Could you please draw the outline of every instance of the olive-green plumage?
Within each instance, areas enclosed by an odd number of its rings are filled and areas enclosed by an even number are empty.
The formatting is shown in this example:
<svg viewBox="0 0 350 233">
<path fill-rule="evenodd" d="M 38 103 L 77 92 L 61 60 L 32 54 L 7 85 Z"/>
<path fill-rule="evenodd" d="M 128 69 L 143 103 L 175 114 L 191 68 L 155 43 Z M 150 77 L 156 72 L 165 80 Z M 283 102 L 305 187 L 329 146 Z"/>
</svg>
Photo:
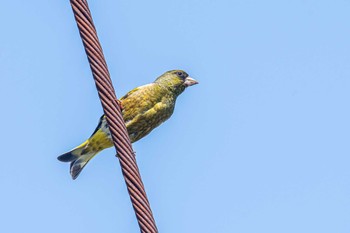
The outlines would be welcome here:
<svg viewBox="0 0 350 233">
<path fill-rule="evenodd" d="M 133 89 L 120 99 L 120 103 L 122 108 L 122 113 L 131 142 L 135 142 L 147 135 L 155 128 L 168 119 L 173 113 L 177 97 L 188 87 L 197 84 L 197 81 L 189 77 L 187 73 L 181 70 L 173 70 L 165 73 L 159 77 L 152 83 Z M 104 149 L 113 145 L 107 122 L 104 115 L 100 119 L 99 124 L 89 139 L 74 149 L 58 157 L 58 160 L 65 162 L 71 162 L 71 167 L 70 172 L 73 179 L 76 179 L 88 161 L 94 157 L 98 153 Z"/>
</svg>

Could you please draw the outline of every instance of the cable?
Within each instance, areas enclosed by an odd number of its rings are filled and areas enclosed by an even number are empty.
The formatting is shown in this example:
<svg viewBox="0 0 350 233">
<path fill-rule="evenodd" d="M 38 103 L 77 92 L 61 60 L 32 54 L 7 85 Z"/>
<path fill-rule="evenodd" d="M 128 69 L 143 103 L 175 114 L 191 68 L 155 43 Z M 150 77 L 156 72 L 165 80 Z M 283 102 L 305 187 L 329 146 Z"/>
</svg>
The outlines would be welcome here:
<svg viewBox="0 0 350 233">
<path fill-rule="evenodd" d="M 150 206 L 139 171 L 132 147 L 115 93 L 107 66 L 99 40 L 96 31 L 88 5 L 87 0 L 70 0 L 70 1 L 80 34 L 95 82 L 98 93 L 111 133 L 114 145 L 115 146 L 125 181 L 140 229 L 141 233 L 156 233 L 158 232 Z"/>
</svg>

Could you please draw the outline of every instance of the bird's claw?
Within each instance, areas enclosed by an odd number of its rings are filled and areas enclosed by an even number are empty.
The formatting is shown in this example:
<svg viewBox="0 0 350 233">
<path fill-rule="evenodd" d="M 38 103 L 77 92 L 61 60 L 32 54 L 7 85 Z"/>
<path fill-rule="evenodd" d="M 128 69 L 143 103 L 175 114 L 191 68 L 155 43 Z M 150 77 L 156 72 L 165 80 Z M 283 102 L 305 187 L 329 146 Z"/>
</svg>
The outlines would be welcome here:
<svg viewBox="0 0 350 233">
<path fill-rule="evenodd" d="M 121 110 L 125 109 L 124 108 L 122 105 L 122 103 L 118 98 L 116 101 Z"/>
</svg>

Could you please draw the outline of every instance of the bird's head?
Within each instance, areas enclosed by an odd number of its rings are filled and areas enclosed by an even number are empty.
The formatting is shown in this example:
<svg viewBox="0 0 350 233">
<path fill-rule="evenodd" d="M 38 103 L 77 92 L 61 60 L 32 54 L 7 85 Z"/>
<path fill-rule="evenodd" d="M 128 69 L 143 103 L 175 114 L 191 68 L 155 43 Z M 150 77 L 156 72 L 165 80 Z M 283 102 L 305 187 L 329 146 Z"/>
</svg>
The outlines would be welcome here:
<svg viewBox="0 0 350 233">
<path fill-rule="evenodd" d="M 170 70 L 172 71 L 168 71 L 156 79 L 155 82 L 167 88 L 175 94 L 178 95 L 182 93 L 186 88 L 193 85 L 198 84 L 198 82 L 194 79 L 189 76 L 185 71 L 181 70 Z"/>
</svg>

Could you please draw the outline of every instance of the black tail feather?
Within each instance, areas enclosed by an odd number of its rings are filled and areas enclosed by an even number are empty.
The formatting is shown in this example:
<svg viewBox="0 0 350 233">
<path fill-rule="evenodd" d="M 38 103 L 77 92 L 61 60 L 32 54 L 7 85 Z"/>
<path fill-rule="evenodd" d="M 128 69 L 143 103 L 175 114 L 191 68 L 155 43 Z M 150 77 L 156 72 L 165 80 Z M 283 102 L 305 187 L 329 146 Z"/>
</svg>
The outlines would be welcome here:
<svg viewBox="0 0 350 233">
<path fill-rule="evenodd" d="M 81 172 L 82 170 L 85 166 L 94 156 L 97 152 L 91 151 L 93 152 L 86 151 L 86 143 L 83 143 L 82 145 L 68 152 L 57 157 L 58 160 L 64 162 L 70 162 L 70 173 L 73 179 L 76 179 Z"/>
<path fill-rule="evenodd" d="M 79 175 L 83 169 L 89 161 L 94 155 L 95 154 L 88 154 L 83 156 L 82 156 L 75 160 L 70 163 L 70 173 L 72 177 L 73 180 L 75 180 Z"/>
<path fill-rule="evenodd" d="M 69 152 L 68 152 L 57 157 L 58 160 L 62 162 L 70 162 L 76 160 L 78 158 L 75 154 L 74 156 L 71 151 Z"/>
</svg>

